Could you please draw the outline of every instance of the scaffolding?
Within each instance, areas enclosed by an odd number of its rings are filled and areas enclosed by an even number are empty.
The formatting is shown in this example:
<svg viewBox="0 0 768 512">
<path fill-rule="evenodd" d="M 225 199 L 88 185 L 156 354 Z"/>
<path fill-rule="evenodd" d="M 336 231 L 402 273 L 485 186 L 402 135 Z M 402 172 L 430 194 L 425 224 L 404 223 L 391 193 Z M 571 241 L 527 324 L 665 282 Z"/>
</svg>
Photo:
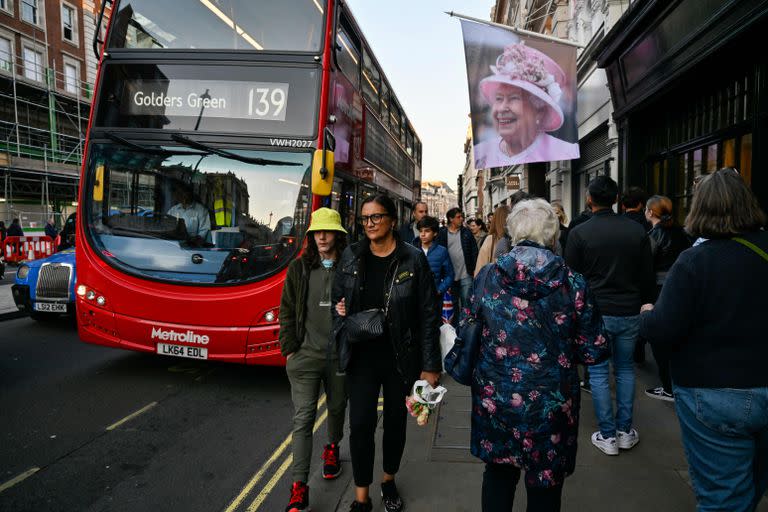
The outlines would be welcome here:
<svg viewBox="0 0 768 512">
<path fill-rule="evenodd" d="M 42 229 L 47 218 L 54 217 L 60 227 L 76 206 L 78 182 L 93 88 L 86 82 L 79 80 L 79 69 L 73 77 L 72 69 L 61 70 L 28 60 L 0 51 L 0 171 L 2 178 L 0 193 L 0 220 L 6 221 L 18 217 L 25 228 Z"/>
</svg>

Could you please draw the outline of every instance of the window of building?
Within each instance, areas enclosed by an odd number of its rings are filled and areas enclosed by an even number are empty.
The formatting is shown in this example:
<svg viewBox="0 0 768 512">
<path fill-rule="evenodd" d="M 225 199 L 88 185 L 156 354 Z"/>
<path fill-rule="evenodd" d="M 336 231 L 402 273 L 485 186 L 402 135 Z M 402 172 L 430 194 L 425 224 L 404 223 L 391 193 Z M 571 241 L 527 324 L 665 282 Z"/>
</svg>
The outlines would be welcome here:
<svg viewBox="0 0 768 512">
<path fill-rule="evenodd" d="M 23 20 L 36 25 L 40 25 L 40 15 L 39 11 L 38 0 L 21 0 L 21 15 Z"/>
<path fill-rule="evenodd" d="M 66 92 L 74 94 L 78 94 L 78 69 L 76 65 L 69 63 L 65 62 L 64 67 L 64 87 Z"/>
<path fill-rule="evenodd" d="M 13 10 L 13 5 L 12 0 L 0 0 L 0 10 L 7 12 L 12 14 Z"/>
<path fill-rule="evenodd" d="M 23 53 L 24 59 L 24 76 L 29 79 L 41 82 L 43 81 L 43 54 L 29 47 L 24 47 Z"/>
<path fill-rule="evenodd" d="M 363 56 L 363 67 L 362 74 L 363 78 L 362 85 L 363 95 L 371 107 L 374 112 L 379 113 L 379 97 L 381 86 L 381 75 L 368 51 L 364 51 Z"/>
<path fill-rule="evenodd" d="M 13 64 L 11 40 L 4 37 L 0 37 L 0 70 L 8 72 L 12 72 L 12 62 Z"/>
<path fill-rule="evenodd" d="M 64 40 L 74 43 L 77 43 L 77 38 L 76 9 L 70 5 L 62 4 L 62 36 Z"/>
</svg>

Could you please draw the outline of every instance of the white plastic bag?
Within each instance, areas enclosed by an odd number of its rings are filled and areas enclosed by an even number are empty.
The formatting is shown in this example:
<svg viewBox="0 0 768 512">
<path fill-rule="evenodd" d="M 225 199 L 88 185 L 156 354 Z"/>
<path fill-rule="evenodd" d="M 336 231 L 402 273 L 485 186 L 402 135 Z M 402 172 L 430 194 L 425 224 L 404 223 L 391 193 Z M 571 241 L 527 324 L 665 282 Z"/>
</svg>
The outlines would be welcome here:
<svg viewBox="0 0 768 512">
<path fill-rule="evenodd" d="M 457 334 L 455 328 L 451 325 L 445 322 L 440 328 L 440 338 L 441 358 L 441 362 L 443 361 L 454 345 Z"/>
</svg>

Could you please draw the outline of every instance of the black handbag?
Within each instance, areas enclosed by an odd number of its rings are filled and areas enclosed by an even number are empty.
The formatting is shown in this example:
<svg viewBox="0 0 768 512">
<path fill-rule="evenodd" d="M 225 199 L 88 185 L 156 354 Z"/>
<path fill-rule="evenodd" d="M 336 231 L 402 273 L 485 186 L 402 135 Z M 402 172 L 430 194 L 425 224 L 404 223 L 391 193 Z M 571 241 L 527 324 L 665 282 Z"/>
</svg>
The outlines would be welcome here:
<svg viewBox="0 0 768 512">
<path fill-rule="evenodd" d="M 344 325 L 349 342 L 353 344 L 370 341 L 384 336 L 385 326 L 385 322 L 388 314 L 390 301 L 394 283 L 398 267 L 396 267 L 393 276 L 389 291 L 384 308 L 376 308 L 364 310 L 347 316 Z"/>
</svg>

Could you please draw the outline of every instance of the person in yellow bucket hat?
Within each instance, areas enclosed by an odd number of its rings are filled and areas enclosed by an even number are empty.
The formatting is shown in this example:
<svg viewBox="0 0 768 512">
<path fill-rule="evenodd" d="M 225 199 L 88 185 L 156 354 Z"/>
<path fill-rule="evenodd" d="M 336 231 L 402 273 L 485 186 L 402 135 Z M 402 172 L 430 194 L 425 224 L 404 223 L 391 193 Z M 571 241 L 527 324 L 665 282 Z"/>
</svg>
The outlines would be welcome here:
<svg viewBox="0 0 768 512">
<path fill-rule="evenodd" d="M 339 213 L 329 208 L 320 208 L 312 213 L 310 225 L 307 231 L 307 244 L 302 256 L 289 265 L 281 299 L 280 312 L 280 341 L 282 354 L 287 358 L 286 370 L 290 383 L 294 411 L 292 440 L 293 460 L 293 482 L 286 512 L 304 511 L 309 509 L 309 489 L 307 485 L 312 453 L 313 432 L 321 383 L 324 388 L 327 400 L 328 418 L 328 441 L 323 450 L 323 478 L 334 479 L 341 473 L 338 444 L 342 438 L 347 397 L 345 377 L 338 373 L 338 360 L 335 344 L 331 343 L 332 320 L 331 307 L 331 292 L 336 270 L 336 264 L 347 244 L 347 231 L 342 227 Z"/>
</svg>

